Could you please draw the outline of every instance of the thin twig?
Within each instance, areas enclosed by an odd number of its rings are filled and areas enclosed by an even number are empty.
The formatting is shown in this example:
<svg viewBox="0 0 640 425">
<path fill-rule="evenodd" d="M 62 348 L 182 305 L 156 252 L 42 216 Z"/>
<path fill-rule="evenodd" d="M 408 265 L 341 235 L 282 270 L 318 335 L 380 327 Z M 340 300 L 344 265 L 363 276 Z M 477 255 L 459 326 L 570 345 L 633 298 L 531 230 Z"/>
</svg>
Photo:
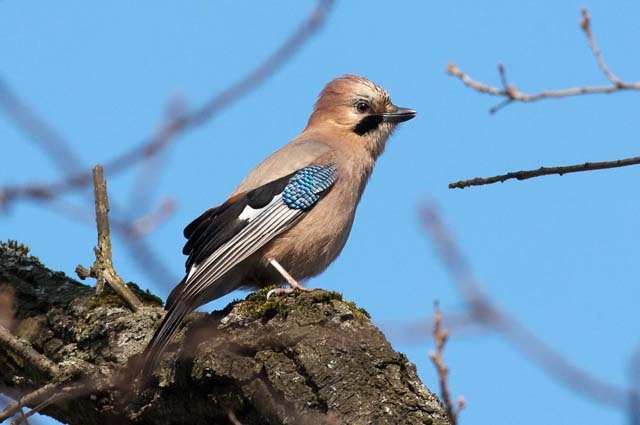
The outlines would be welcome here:
<svg viewBox="0 0 640 425">
<path fill-rule="evenodd" d="M 74 399 L 80 395 L 85 394 L 89 391 L 88 386 L 82 383 L 77 383 L 64 386 L 62 386 L 47 398 L 35 406 L 28 412 L 24 416 L 25 420 L 37 413 L 39 413 L 48 406 L 64 401 Z"/>
<path fill-rule="evenodd" d="M 90 276 L 96 278 L 96 293 L 100 295 L 106 281 L 113 289 L 126 303 L 134 312 L 138 311 L 142 304 L 136 296 L 128 288 L 122 278 L 118 275 L 113 266 L 108 213 L 109 209 L 106 182 L 104 178 L 102 166 L 96 165 L 93 170 L 95 200 L 96 218 L 98 237 L 98 247 L 94 249 L 96 260 L 89 270 L 79 265 L 76 270 L 80 278 L 84 279 Z"/>
<path fill-rule="evenodd" d="M 458 397 L 455 407 L 451 398 L 448 383 L 448 376 L 449 370 L 444 361 L 444 349 L 448 336 L 448 331 L 442 328 L 442 314 L 436 301 L 434 306 L 433 335 L 436 345 L 436 350 L 430 353 L 429 356 L 436 368 L 438 375 L 441 392 L 441 398 L 444 404 L 448 416 L 452 425 L 456 425 L 459 414 L 465 404 L 465 400 L 462 396 Z"/>
<path fill-rule="evenodd" d="M 151 279 L 159 284 L 165 282 L 177 280 L 171 271 L 159 260 L 157 255 L 142 236 L 158 227 L 173 211 L 175 207 L 171 199 L 162 201 L 157 210 L 149 213 L 145 216 L 130 222 L 120 217 L 110 217 L 110 228 L 119 235 L 132 256 L 136 261 L 136 265 L 142 269 Z M 42 204 L 47 209 L 78 222 L 95 223 L 95 212 L 70 202 L 63 198 L 59 198 L 54 201 Z"/>
<path fill-rule="evenodd" d="M 588 40 L 591 49 L 601 70 L 605 75 L 615 86 L 620 87 L 625 85 L 609 68 L 602 55 L 601 51 L 597 45 L 591 29 L 591 18 L 587 8 L 582 8 L 582 19 L 580 23 L 580 26 L 584 32 Z"/>
<path fill-rule="evenodd" d="M 491 184 L 512 179 L 523 180 L 541 176 L 557 174 L 561 176 L 565 174 L 588 171 L 625 167 L 640 164 L 640 157 L 633 157 L 624 159 L 599 162 L 590 162 L 574 165 L 551 167 L 543 167 L 533 170 L 525 170 L 484 178 L 477 177 L 472 179 L 453 182 L 448 185 L 449 189 L 458 188 L 463 189 L 467 187 Z"/>
<path fill-rule="evenodd" d="M 592 400 L 624 410 L 628 409 L 629 391 L 603 381 L 578 367 L 528 330 L 513 317 L 506 313 L 485 295 L 472 273 L 470 267 L 452 235 L 447 228 L 435 207 L 424 207 L 421 212 L 423 223 L 431 236 L 438 253 L 447 270 L 452 276 L 461 298 L 478 323 L 495 331 L 542 368 L 549 376 L 570 389 Z"/>
<path fill-rule="evenodd" d="M 88 394 L 96 390 L 107 391 L 113 387 L 112 377 L 103 375 L 95 365 L 76 359 L 74 362 L 61 367 L 61 371 L 52 381 L 22 396 L 14 402 L 8 405 L 0 413 L 0 422 L 16 414 L 22 406 L 32 406 L 31 410 L 25 414 L 27 418 L 40 411 L 50 405 L 69 400 Z"/>
<path fill-rule="evenodd" d="M 17 413 L 22 405 L 30 405 L 39 403 L 43 400 L 50 397 L 61 387 L 61 383 L 49 383 L 23 396 L 18 400 L 6 406 L 4 410 L 0 412 L 0 421 L 8 419 Z"/>
<path fill-rule="evenodd" d="M 495 113 L 504 107 L 516 101 L 523 102 L 532 102 L 544 99 L 555 98 L 561 98 L 587 94 L 610 93 L 625 90 L 640 90 L 640 82 L 626 82 L 619 79 L 609 68 L 603 58 L 602 54 L 595 41 L 591 28 L 591 20 L 587 8 L 582 8 L 582 18 L 580 25 L 586 36 L 593 54 L 597 61 L 599 67 L 606 77 L 613 84 L 605 86 L 591 86 L 577 87 L 558 90 L 545 91 L 534 94 L 530 94 L 517 90 L 515 86 L 508 83 L 504 65 L 498 64 L 498 70 L 503 88 L 498 88 L 475 80 L 465 73 L 454 63 L 448 64 L 446 73 L 459 79 L 468 87 L 476 91 L 493 96 L 504 97 L 504 101 L 490 109 L 490 113 Z"/>
<path fill-rule="evenodd" d="M 30 404 L 36 404 L 32 409 L 21 417 L 20 420 L 26 419 L 40 412 L 48 406 L 65 401 L 77 398 L 79 396 L 91 391 L 96 386 L 83 382 L 65 385 L 61 384 L 48 384 L 29 394 L 21 398 L 11 405 L 4 411 L 0 413 L 0 421 L 9 411 L 9 407 L 13 409 L 21 409 L 23 405 Z M 17 425 L 21 422 L 14 421 L 10 425 Z"/>
<path fill-rule="evenodd" d="M 18 421 L 14 421 L 10 424 L 12 425 L 16 424 L 16 425 L 20 423 L 24 423 L 25 425 L 29 425 L 29 422 L 27 414 L 26 416 L 24 410 L 24 405 L 23 407 L 20 403 L 19 414 L 20 412 L 20 417 Z"/>
<path fill-rule="evenodd" d="M 54 377 L 58 375 L 60 371 L 58 366 L 52 362 L 45 356 L 36 351 L 32 346 L 24 342 L 12 334 L 8 329 L 1 325 L 0 326 L 0 344 L 2 345 L 20 357 L 41 373 L 49 377 Z"/>
</svg>

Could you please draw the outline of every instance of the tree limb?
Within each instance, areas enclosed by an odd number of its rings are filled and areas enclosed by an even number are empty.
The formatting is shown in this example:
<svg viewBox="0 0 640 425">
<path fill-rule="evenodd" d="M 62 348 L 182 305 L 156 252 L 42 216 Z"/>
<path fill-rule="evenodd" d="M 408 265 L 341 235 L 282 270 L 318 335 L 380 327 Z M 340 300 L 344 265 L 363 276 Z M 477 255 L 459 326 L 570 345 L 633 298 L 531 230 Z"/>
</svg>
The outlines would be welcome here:
<svg viewBox="0 0 640 425">
<path fill-rule="evenodd" d="M 91 289 L 44 267 L 33 257 L 18 254 L 2 245 L 0 249 L 0 280 L 14 287 L 16 308 L 14 335 L 24 339 L 62 370 L 55 380 L 30 374 L 15 356 L 9 356 L 0 346 L 0 391 L 16 400 L 25 395 L 23 406 L 42 408 L 43 413 L 69 424 L 228 423 L 230 410 L 239 422 L 246 425 L 274 423 L 304 424 L 355 423 L 395 424 L 402 418 L 402 423 L 444 425 L 450 424 L 439 400 L 422 385 L 413 366 L 402 354 L 395 352 L 364 311 L 345 301 L 336 292 L 316 291 L 293 297 L 266 300 L 265 289 L 210 315 L 194 313 L 172 342 L 155 376 L 157 380 L 135 391 L 132 382 L 140 366 L 140 354 L 164 313 L 161 308 L 144 307 L 134 314 L 116 297 L 96 297 Z M 42 393 L 34 392 L 45 386 L 59 384 L 62 400 L 49 386 Z"/>
</svg>

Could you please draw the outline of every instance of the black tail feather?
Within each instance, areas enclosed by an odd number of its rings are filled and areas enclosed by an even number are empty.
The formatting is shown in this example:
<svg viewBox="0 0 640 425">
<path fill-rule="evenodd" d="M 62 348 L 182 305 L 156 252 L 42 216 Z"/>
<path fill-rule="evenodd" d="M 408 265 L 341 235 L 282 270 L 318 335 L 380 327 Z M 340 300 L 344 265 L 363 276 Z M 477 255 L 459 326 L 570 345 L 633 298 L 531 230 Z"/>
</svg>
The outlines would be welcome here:
<svg viewBox="0 0 640 425">
<path fill-rule="evenodd" d="M 173 305 L 168 311 L 145 350 L 143 355 L 144 361 L 142 372 L 142 377 L 143 381 L 147 381 L 152 375 L 154 371 L 160 362 L 161 357 L 170 341 L 172 337 L 176 332 L 186 316 L 194 308 L 188 303 L 180 302 Z"/>
</svg>

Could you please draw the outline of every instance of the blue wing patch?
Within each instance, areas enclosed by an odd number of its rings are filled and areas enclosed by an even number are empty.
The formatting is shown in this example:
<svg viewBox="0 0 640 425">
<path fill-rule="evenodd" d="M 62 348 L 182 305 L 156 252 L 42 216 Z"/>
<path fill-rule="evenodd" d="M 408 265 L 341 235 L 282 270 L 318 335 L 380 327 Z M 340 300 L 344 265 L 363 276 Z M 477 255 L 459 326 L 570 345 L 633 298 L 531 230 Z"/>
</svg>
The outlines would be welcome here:
<svg viewBox="0 0 640 425">
<path fill-rule="evenodd" d="M 325 165 L 316 165 L 303 168 L 296 172 L 283 190 L 282 195 L 284 202 L 289 208 L 294 209 L 306 210 L 313 206 L 320 198 L 322 193 L 331 187 L 337 178 L 336 171 L 336 167 L 334 163 L 330 163 Z"/>
</svg>

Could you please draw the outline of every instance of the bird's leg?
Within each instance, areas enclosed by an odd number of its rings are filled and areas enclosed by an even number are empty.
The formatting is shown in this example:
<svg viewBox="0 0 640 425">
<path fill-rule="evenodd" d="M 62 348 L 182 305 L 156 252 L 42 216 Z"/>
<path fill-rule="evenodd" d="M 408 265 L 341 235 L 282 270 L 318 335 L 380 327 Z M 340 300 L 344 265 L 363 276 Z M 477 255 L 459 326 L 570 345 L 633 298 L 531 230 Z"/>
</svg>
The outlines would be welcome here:
<svg viewBox="0 0 640 425">
<path fill-rule="evenodd" d="M 307 288 L 298 283 L 284 268 L 277 260 L 273 258 L 269 258 L 270 263 L 285 279 L 290 286 L 290 288 L 277 288 L 270 290 L 267 294 L 267 299 L 273 295 L 286 295 L 291 293 L 296 290 L 308 292 L 314 289 Z"/>
</svg>

